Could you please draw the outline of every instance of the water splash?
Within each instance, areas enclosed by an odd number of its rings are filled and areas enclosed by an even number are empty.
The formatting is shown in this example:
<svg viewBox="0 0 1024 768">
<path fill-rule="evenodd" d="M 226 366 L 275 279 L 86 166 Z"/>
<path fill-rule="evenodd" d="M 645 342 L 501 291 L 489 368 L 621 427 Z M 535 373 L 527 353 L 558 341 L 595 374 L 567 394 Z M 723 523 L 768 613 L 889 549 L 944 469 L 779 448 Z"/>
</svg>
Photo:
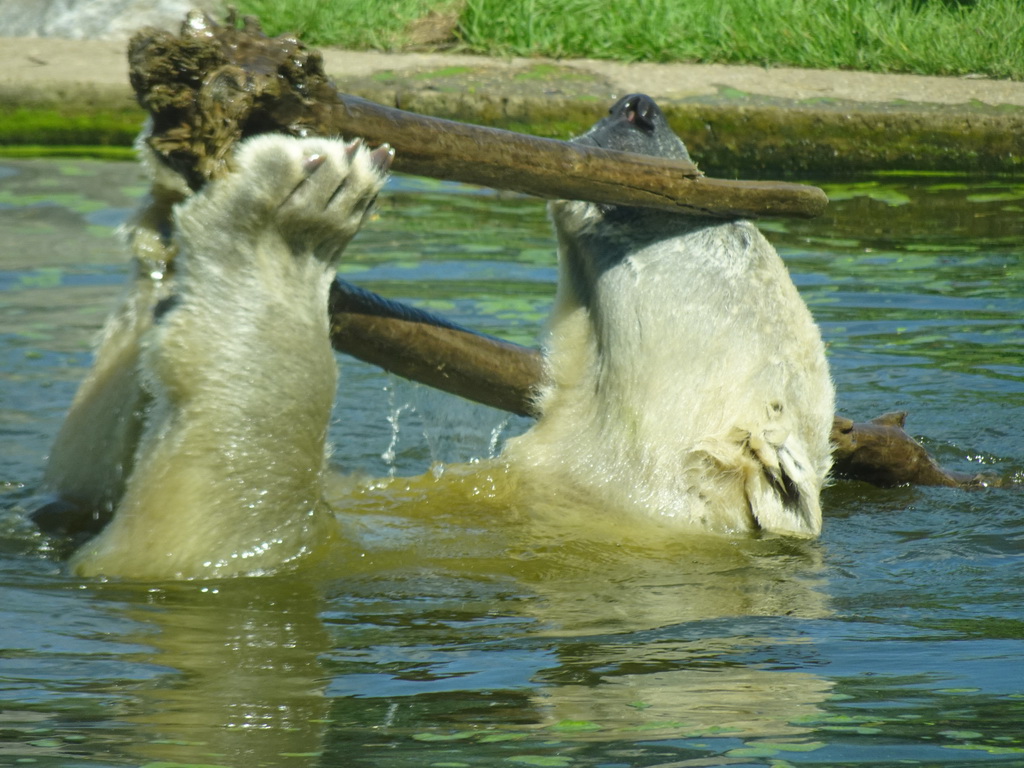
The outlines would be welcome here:
<svg viewBox="0 0 1024 768">
<path fill-rule="evenodd" d="M 389 445 L 381 455 L 381 459 L 385 462 L 388 478 L 394 478 L 396 474 L 397 464 L 396 460 L 401 428 L 401 417 L 406 412 L 415 410 L 414 406 L 407 402 L 397 405 L 397 396 L 395 382 L 390 379 L 383 389 L 387 397 L 388 414 L 386 418 L 391 430 Z"/>
<path fill-rule="evenodd" d="M 511 413 L 500 420 L 491 431 L 487 452 L 488 458 L 495 458 L 499 454 L 504 442 L 505 434 L 512 420 Z"/>
</svg>

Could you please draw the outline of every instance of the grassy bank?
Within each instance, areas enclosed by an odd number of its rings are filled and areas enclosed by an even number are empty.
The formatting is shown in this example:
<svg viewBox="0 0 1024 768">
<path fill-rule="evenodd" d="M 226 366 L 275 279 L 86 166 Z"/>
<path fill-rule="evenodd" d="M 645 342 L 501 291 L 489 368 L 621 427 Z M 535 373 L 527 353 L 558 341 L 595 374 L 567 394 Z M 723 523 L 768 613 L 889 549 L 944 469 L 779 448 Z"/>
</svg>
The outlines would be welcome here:
<svg viewBox="0 0 1024 768">
<path fill-rule="evenodd" d="M 975 74 L 1024 80 L 1024 4 L 1016 0 L 686 0 L 449 0 L 396 0 L 390 3 L 368 3 L 363 0 L 238 0 L 240 10 L 260 16 L 269 32 L 297 31 L 310 45 L 397 50 L 412 47 L 443 47 L 484 54 L 578 58 L 584 57 L 657 62 L 680 61 L 735 63 L 947 75 Z"/>
</svg>

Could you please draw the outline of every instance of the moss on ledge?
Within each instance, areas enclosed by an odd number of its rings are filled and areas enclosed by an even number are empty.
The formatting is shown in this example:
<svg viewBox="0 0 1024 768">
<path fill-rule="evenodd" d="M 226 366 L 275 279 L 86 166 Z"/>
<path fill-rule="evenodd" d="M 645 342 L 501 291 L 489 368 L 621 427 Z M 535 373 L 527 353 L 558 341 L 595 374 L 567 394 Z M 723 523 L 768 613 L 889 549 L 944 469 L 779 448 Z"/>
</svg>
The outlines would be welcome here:
<svg viewBox="0 0 1024 768">
<path fill-rule="evenodd" d="M 6 149 L 16 146 L 59 146 L 130 147 L 146 115 L 140 108 L 133 106 L 125 109 L 62 109 L 22 107 L 9 110 L 0 123 L 0 149 Z"/>
</svg>

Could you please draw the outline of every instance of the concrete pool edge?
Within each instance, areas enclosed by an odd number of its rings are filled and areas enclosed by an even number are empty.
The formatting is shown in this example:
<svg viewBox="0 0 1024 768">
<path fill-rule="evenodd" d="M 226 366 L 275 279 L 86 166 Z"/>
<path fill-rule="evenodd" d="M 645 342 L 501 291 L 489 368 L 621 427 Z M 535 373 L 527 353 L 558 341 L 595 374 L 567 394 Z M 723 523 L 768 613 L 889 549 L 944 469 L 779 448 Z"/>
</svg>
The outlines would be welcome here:
<svg viewBox="0 0 1024 768">
<path fill-rule="evenodd" d="M 400 108 L 451 119 L 563 138 L 589 127 L 617 95 L 642 90 L 657 99 L 706 172 L 717 176 L 826 175 L 885 169 L 963 173 L 1014 173 L 1024 166 L 1024 83 L 971 77 L 951 78 L 742 66 L 678 64 L 659 65 L 587 60 L 496 59 L 456 54 L 390 54 L 325 49 L 325 66 L 342 91 Z M 135 102 L 128 80 L 125 42 L 44 38 L 3 38 L 0 49 L 0 148 L 29 145 L 82 145 L 127 146 L 145 115 Z"/>
</svg>

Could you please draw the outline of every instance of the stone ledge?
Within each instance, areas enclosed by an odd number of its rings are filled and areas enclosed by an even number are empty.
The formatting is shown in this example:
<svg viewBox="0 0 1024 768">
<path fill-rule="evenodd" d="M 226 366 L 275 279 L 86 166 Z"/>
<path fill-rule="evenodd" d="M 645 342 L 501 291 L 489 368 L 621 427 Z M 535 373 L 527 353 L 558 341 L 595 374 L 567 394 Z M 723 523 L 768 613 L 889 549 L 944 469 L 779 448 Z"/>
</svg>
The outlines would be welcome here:
<svg viewBox="0 0 1024 768">
<path fill-rule="evenodd" d="M 325 63 L 341 90 L 389 105 L 446 118 L 562 138 L 587 128 L 618 95 L 641 90 L 656 98 L 705 171 L 718 176 L 822 175 L 884 169 L 985 173 L 1018 171 L 1024 155 L 1024 84 L 1010 81 L 709 65 L 661 65 L 587 61 L 497 60 L 463 55 L 387 54 L 326 50 Z M 128 84 L 123 42 L 40 38 L 0 39 L 0 144 L 128 144 L 143 118 Z"/>
</svg>

